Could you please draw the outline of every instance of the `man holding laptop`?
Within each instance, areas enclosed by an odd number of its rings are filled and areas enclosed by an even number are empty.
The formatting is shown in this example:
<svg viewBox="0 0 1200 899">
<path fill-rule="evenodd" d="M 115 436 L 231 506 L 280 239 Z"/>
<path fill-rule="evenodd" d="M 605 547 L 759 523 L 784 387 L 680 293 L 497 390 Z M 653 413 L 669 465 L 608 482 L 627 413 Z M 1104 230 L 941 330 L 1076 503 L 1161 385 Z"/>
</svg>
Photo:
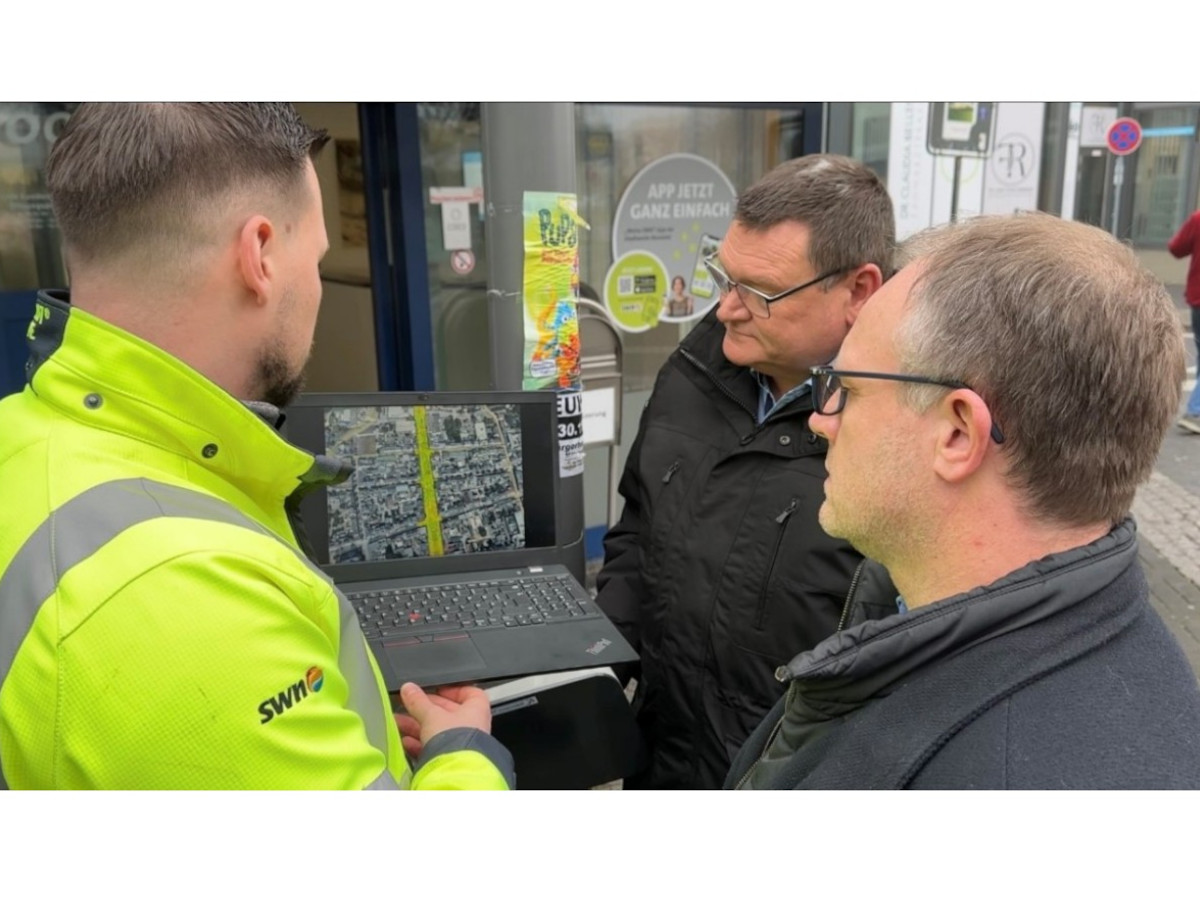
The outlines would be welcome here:
<svg viewBox="0 0 1200 899">
<path fill-rule="evenodd" d="M 401 694 L 409 713 L 402 742 L 378 668 L 347 600 L 301 551 L 293 516 L 302 495 L 347 478 L 345 467 L 292 446 L 276 434 L 282 407 L 298 394 L 322 291 L 317 265 L 328 246 L 313 159 L 328 137 L 304 124 L 289 104 L 83 104 L 68 123 L 48 160 L 47 178 L 67 257 L 73 290 L 41 292 L 30 331 L 26 391 L 0 402 L 0 639 L 0 785 L 15 788 L 511 788 L 512 757 L 489 733 L 491 713 L 485 693 L 475 687 L 446 688 L 431 696 L 409 683 Z M 414 771 L 403 750 L 419 753 Z"/>
</svg>

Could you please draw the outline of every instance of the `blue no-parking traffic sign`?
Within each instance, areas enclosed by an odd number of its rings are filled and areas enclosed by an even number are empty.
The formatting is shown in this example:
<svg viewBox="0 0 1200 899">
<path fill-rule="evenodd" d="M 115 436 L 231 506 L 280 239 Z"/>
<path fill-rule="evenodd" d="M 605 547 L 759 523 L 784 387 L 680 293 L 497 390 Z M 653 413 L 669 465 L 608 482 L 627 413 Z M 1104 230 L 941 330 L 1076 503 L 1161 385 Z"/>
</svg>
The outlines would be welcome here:
<svg viewBox="0 0 1200 899">
<path fill-rule="evenodd" d="M 1106 134 L 1106 140 L 1109 150 L 1119 156 L 1129 155 L 1138 149 L 1142 140 L 1142 128 L 1136 120 L 1126 117 L 1114 119 Z"/>
</svg>

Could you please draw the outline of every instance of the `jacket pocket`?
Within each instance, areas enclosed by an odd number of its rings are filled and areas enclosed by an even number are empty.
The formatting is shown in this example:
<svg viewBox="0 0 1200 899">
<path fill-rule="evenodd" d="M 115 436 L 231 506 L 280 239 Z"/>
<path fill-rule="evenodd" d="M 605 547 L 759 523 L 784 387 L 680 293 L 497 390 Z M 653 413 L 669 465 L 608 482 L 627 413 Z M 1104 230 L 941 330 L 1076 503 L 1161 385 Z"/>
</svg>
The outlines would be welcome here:
<svg viewBox="0 0 1200 899">
<path fill-rule="evenodd" d="M 761 630 L 764 622 L 771 580 L 775 570 L 776 563 L 788 524 L 798 505 L 798 498 L 792 497 L 789 504 L 775 517 L 775 521 L 778 526 L 775 536 L 764 578 L 761 584 L 757 599 L 754 625 L 757 630 Z"/>
<path fill-rule="evenodd" d="M 684 463 L 683 457 L 676 457 L 659 475 L 657 484 L 658 490 L 653 503 L 653 515 L 651 523 L 650 558 L 661 557 L 662 552 L 669 541 L 676 520 L 684 504 L 683 499 L 687 489 L 687 473 L 683 471 Z"/>
</svg>

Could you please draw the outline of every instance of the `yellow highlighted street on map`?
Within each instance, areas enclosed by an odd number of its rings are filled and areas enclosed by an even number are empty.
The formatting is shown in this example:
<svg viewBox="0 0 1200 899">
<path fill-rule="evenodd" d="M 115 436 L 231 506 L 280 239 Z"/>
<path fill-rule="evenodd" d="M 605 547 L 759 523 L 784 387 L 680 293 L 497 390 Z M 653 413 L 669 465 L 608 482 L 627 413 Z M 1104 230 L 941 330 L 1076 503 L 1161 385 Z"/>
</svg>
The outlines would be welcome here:
<svg viewBox="0 0 1200 899">
<path fill-rule="evenodd" d="M 429 443 L 426 420 L 426 410 L 418 405 L 413 410 L 416 430 L 418 459 L 420 472 L 419 481 L 422 492 L 426 519 L 421 523 L 426 525 L 429 545 L 429 555 L 434 556 L 444 556 L 444 548 L 436 497 L 436 491 L 432 466 L 432 453 Z"/>
</svg>

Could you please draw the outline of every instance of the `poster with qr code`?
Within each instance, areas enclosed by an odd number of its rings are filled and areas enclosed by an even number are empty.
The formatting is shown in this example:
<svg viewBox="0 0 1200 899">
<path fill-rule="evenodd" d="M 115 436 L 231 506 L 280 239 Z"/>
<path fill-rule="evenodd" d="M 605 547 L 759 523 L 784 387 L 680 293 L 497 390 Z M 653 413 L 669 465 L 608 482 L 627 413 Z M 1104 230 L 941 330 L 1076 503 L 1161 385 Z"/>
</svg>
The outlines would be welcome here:
<svg viewBox="0 0 1200 899">
<path fill-rule="evenodd" d="M 605 279 L 603 295 L 606 308 L 614 322 L 625 331 L 635 333 L 646 331 L 657 325 L 663 309 L 663 298 L 667 285 L 667 270 L 661 259 L 651 252 L 636 251 L 623 255 L 614 263 Z"/>
<path fill-rule="evenodd" d="M 559 390 L 580 390 L 579 331 L 576 303 L 579 283 L 579 230 L 588 226 L 577 214 L 577 195 L 553 192 L 525 192 L 523 197 L 524 239 L 523 298 L 524 302 L 525 340 L 523 386 L 527 391 L 552 387 Z"/>
<path fill-rule="evenodd" d="M 676 153 L 661 157 L 648 164 L 631 179 L 617 206 L 612 229 L 613 257 L 616 261 L 605 279 L 605 304 L 618 327 L 631 332 L 646 331 L 662 323 L 691 321 L 706 314 L 719 299 L 709 267 L 731 220 L 736 201 L 733 185 L 720 169 L 707 159 L 693 154 Z"/>
</svg>

